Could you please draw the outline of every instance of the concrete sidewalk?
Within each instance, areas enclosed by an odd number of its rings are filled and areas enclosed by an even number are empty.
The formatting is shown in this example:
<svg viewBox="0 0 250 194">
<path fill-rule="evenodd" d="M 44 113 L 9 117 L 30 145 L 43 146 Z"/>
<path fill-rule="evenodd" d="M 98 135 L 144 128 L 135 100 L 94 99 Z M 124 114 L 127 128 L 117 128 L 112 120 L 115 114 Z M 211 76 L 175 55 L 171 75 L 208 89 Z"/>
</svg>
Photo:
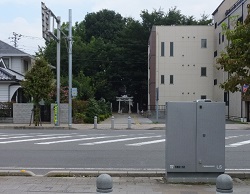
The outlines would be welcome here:
<svg viewBox="0 0 250 194">
<path fill-rule="evenodd" d="M 163 123 L 155 123 L 151 120 L 138 114 L 119 114 L 115 113 L 114 116 L 114 129 L 117 130 L 121 130 L 128 129 L 128 118 L 130 115 L 131 119 L 131 130 L 160 130 L 165 129 L 165 124 Z M 75 129 L 81 130 L 92 129 L 94 128 L 94 124 L 72 124 L 70 129 L 68 124 L 62 123 L 61 122 L 60 126 L 55 126 L 52 122 L 51 124 L 43 123 L 39 126 L 34 126 L 34 124 L 29 125 L 28 123 L 26 124 L 1 123 L 0 123 L 0 129 L 68 129 L 77 130 Z M 233 124 L 226 124 L 226 129 L 231 129 L 250 130 L 250 125 L 247 123 L 235 123 Z M 109 118 L 102 122 L 97 124 L 97 129 L 103 130 L 104 129 L 111 129 L 111 117 L 109 117 Z"/>
<path fill-rule="evenodd" d="M 22 177 L 14 176 L 12 177 L 0 177 L 0 193 L 9 194 L 36 194 L 41 193 L 45 194 L 58 193 L 86 193 L 90 194 L 92 193 L 96 193 L 96 177 L 38 177 L 40 176 L 32 177 Z M 163 178 L 153 177 L 113 177 L 113 190 L 112 194 L 216 194 L 216 188 L 215 184 L 172 184 L 166 183 Z M 250 194 L 250 184 L 249 180 L 242 181 L 238 179 L 234 179 L 233 188 L 235 194 Z"/>
<path fill-rule="evenodd" d="M 94 129 L 94 124 L 72 124 L 71 128 L 69 128 L 68 124 L 60 124 L 60 126 L 56 126 L 53 124 L 48 124 L 46 123 L 39 126 L 34 126 L 34 124 L 31 125 L 27 124 L 20 124 L 4 123 L 0 123 L 0 129 L 48 129 L 69 130 L 67 129 L 76 130 L 81 130 Z M 165 128 L 165 124 L 158 124 L 153 123 L 149 124 L 141 123 L 134 124 L 136 123 L 132 123 L 131 126 L 131 130 L 164 130 Z M 250 130 L 250 125 L 248 124 L 226 124 L 226 130 Z M 106 122 L 104 123 L 97 124 L 97 129 L 104 130 L 106 130 L 111 129 L 111 125 Z M 114 130 L 124 130 L 128 129 L 128 124 L 123 124 L 115 123 L 114 126 Z"/>
</svg>

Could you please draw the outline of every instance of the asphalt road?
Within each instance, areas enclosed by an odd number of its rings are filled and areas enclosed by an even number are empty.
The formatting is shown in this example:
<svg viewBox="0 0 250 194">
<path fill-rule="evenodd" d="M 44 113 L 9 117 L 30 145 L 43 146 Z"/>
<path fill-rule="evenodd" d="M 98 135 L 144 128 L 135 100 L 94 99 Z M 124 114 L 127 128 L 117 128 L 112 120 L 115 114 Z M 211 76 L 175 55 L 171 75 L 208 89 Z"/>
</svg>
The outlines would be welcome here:
<svg viewBox="0 0 250 194">
<path fill-rule="evenodd" d="M 120 169 L 127 170 L 165 170 L 165 130 L 95 130 L 90 130 L 0 130 L 0 169 L 23 169 L 30 170 L 36 174 L 44 174 L 52 170 L 98 170 L 116 170 Z M 226 130 L 226 169 L 233 171 L 241 170 L 250 171 L 250 130 Z"/>
</svg>

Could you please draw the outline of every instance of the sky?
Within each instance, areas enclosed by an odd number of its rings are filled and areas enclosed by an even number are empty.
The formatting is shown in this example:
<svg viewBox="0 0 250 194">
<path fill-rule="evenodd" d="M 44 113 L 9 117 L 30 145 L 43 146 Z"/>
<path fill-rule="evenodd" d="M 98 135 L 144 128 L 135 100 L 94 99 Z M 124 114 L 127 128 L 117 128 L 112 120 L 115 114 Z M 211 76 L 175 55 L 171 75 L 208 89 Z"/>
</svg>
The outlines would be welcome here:
<svg viewBox="0 0 250 194">
<path fill-rule="evenodd" d="M 202 14 L 209 15 L 209 18 L 212 18 L 212 13 L 220 4 L 223 0 L 145 0 L 42 0 L 45 4 L 56 16 L 60 16 L 62 22 L 69 22 L 69 9 L 72 9 L 72 17 L 73 23 L 82 21 L 87 13 L 97 12 L 103 9 L 114 10 L 115 12 L 120 14 L 124 17 L 131 17 L 137 20 L 140 20 L 140 14 L 142 10 L 147 10 L 150 12 L 154 10 L 162 9 L 166 13 L 170 9 L 176 7 L 184 16 L 194 16 L 196 20 L 200 19 Z M 0 6 L 1 10 L 0 15 L 0 40 L 14 46 L 13 39 L 13 32 L 20 35 L 17 45 L 20 50 L 33 55 L 38 50 L 38 46 L 44 46 L 44 41 L 42 37 L 41 0 L 0 0 Z"/>
</svg>

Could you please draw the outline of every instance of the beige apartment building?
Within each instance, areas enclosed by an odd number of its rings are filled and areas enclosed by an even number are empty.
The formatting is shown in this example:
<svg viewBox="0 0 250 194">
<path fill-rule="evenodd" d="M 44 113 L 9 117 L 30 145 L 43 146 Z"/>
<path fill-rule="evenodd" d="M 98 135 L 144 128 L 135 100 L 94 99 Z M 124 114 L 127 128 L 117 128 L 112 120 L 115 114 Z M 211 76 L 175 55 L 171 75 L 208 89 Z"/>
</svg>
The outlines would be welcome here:
<svg viewBox="0 0 250 194">
<path fill-rule="evenodd" d="M 224 0 L 215 10 L 212 14 L 214 19 L 214 26 L 155 26 L 152 28 L 149 40 L 148 55 L 148 102 L 149 108 L 153 113 L 156 109 L 156 104 L 158 103 L 159 110 L 164 109 L 166 101 L 194 101 L 198 99 L 210 99 L 213 101 L 224 101 L 226 105 L 225 116 L 232 118 L 246 118 L 249 122 L 250 116 L 250 105 L 249 101 L 242 100 L 240 92 L 234 93 L 226 92 L 219 87 L 220 83 L 224 82 L 229 77 L 228 73 L 216 69 L 216 59 L 228 43 L 222 31 L 221 25 L 225 22 L 229 27 L 233 25 L 229 18 L 236 15 L 239 21 L 244 21 L 247 15 L 247 6 L 250 2 L 250 0 Z"/>
</svg>

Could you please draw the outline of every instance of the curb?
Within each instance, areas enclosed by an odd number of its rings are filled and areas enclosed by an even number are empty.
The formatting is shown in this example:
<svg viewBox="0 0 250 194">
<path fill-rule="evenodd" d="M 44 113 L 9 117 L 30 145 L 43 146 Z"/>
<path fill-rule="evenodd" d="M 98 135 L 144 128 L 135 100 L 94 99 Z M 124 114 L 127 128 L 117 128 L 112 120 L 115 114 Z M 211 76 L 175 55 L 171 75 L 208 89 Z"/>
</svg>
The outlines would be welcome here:
<svg viewBox="0 0 250 194">
<path fill-rule="evenodd" d="M 25 170 L 0 170 L 0 176 L 36 176 L 33 172 Z"/>
<path fill-rule="evenodd" d="M 48 177 L 97 177 L 102 174 L 108 174 L 112 177 L 162 177 L 160 178 L 165 177 L 165 171 L 114 171 L 109 171 L 102 170 L 98 171 L 51 171 L 46 174 L 41 176 Z M 36 176 L 40 176 L 42 175 L 37 175 L 32 172 L 33 171 L 23 170 L 0 170 L 0 176 L 24 176 L 29 177 Z M 246 179 L 250 179 L 250 172 L 225 172 L 225 174 L 227 174 L 233 178 Z"/>
<path fill-rule="evenodd" d="M 51 171 L 44 175 L 46 177 L 97 177 L 102 174 L 108 174 L 113 177 L 164 177 L 165 173 L 165 170 L 164 172 L 160 171 L 149 172 L 143 171 Z"/>
</svg>

